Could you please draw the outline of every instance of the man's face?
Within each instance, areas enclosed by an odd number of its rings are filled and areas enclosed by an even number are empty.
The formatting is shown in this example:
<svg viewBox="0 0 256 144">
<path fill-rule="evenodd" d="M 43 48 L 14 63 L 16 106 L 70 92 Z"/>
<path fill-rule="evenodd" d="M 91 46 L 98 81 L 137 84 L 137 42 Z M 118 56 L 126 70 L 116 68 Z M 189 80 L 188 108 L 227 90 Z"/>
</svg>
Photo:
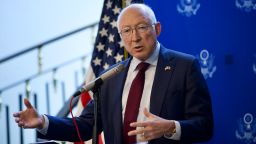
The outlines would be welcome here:
<svg viewBox="0 0 256 144">
<path fill-rule="evenodd" d="M 129 54 L 141 60 L 142 61 L 144 61 L 149 58 L 152 53 L 154 50 L 156 45 L 157 37 L 160 33 L 160 23 L 153 24 L 150 20 L 148 16 L 139 9 L 137 8 L 131 8 L 126 10 L 120 18 L 119 23 L 119 29 L 122 40 L 125 47 Z"/>
</svg>

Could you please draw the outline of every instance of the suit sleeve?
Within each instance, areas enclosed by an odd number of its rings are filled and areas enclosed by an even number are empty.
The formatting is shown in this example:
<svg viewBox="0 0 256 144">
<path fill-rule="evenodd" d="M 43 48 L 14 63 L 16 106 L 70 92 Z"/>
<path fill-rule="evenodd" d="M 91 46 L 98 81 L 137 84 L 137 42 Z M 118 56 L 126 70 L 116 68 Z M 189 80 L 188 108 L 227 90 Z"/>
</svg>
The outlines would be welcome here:
<svg viewBox="0 0 256 144">
<path fill-rule="evenodd" d="M 179 121 L 181 126 L 181 140 L 183 141 L 187 141 L 196 142 L 208 140 L 212 137 L 213 129 L 213 121 L 212 108 L 210 96 L 206 82 L 200 70 L 200 67 L 198 62 L 195 58 L 189 67 L 186 73 L 185 88 L 186 91 L 185 95 L 185 99 L 184 112 L 185 120 L 183 120 Z"/>
<path fill-rule="evenodd" d="M 49 120 L 49 127 L 46 135 L 43 135 L 39 133 L 37 133 L 39 138 L 46 139 L 54 140 L 67 141 L 79 141 L 75 126 L 71 118 L 60 118 L 47 115 L 47 116 Z M 80 134 L 83 140 L 88 140 L 92 138 L 93 128 L 94 119 L 93 108 L 93 101 L 91 101 L 85 108 L 80 116 L 75 118 L 77 124 L 80 132 Z M 99 117 L 99 124 L 98 126 L 99 130 L 98 132 L 99 134 L 102 130 L 101 121 L 101 117 Z"/>
</svg>

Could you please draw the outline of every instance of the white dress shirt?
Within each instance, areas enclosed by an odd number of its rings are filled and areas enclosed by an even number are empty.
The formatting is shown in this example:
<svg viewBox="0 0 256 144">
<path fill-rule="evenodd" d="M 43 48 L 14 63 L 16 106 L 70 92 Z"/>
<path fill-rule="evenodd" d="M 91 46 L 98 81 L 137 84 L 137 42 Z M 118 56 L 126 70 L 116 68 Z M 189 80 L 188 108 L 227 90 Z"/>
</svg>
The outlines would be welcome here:
<svg viewBox="0 0 256 144">
<path fill-rule="evenodd" d="M 138 116 L 137 121 L 145 121 L 146 119 L 143 112 L 144 108 L 147 108 L 149 111 L 150 101 L 151 92 L 152 88 L 158 59 L 160 49 L 160 45 L 158 41 L 156 47 L 152 54 L 145 62 L 150 64 L 148 68 L 145 72 L 145 78 L 144 87 L 140 104 Z M 128 97 L 131 85 L 133 80 L 136 76 L 139 70 L 137 69 L 136 68 L 138 64 L 142 62 L 138 59 L 134 57 L 133 58 L 131 61 L 124 87 L 122 97 L 122 116 L 124 121 L 124 119 L 125 111 Z M 176 129 L 176 134 L 175 134 L 171 137 L 167 139 L 170 139 L 179 140 L 180 138 L 181 131 L 179 122 L 175 121 Z M 140 138 L 140 135 L 137 135 L 137 140 L 141 139 Z"/>
</svg>

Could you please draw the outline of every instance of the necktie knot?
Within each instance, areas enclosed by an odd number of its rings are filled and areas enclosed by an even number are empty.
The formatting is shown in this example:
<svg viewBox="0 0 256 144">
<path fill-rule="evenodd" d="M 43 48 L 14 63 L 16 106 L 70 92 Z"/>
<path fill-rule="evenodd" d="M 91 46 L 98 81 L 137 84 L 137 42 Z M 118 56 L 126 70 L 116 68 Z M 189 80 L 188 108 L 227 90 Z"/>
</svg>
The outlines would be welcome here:
<svg viewBox="0 0 256 144">
<path fill-rule="evenodd" d="M 145 72 L 149 65 L 149 63 L 142 62 L 138 64 L 137 67 L 139 71 L 144 72 Z"/>
</svg>

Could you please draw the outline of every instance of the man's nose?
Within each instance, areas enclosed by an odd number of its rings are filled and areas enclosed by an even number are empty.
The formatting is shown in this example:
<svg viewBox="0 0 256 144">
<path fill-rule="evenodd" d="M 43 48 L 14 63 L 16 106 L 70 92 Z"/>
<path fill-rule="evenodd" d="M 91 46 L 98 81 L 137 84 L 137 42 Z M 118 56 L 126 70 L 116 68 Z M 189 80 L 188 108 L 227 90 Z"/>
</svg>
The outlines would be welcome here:
<svg viewBox="0 0 256 144">
<path fill-rule="evenodd" d="M 136 42 L 142 39 L 141 38 L 141 37 L 139 32 L 134 28 L 133 28 L 131 32 L 131 40 L 135 42 Z"/>
</svg>

